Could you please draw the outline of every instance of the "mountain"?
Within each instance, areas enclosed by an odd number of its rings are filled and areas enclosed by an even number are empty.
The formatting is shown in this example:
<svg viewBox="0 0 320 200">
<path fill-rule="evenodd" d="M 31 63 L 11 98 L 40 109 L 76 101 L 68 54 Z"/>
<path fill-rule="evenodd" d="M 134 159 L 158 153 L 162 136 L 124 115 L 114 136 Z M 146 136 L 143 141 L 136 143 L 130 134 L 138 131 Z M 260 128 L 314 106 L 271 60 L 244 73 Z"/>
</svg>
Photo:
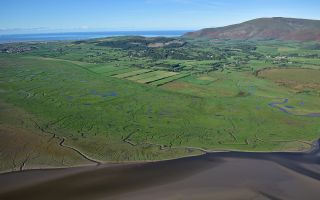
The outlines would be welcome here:
<svg viewBox="0 0 320 200">
<path fill-rule="evenodd" d="M 301 19 L 289 18 L 276 17 L 272 18 L 260 18 L 252 20 L 238 24 L 222 27 L 216 28 L 208 28 L 200 30 L 195 32 L 189 32 L 183 36 L 196 38 L 199 37 L 210 38 L 225 39 L 248 40 L 267 40 L 271 39 L 282 40 L 310 41 L 320 41 L 320 20 L 315 20 Z"/>
</svg>

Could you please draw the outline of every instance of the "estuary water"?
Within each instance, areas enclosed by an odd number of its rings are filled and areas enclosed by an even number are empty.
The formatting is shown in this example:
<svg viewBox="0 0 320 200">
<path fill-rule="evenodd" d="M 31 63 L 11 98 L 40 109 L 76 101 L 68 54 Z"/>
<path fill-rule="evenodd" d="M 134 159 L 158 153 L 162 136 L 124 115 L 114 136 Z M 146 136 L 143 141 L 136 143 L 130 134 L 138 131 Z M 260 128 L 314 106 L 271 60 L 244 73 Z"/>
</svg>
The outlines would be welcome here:
<svg viewBox="0 0 320 200">
<path fill-rule="evenodd" d="M 75 40 L 79 40 L 99 38 L 107 37 L 120 36 L 136 36 L 155 37 L 159 36 L 168 37 L 176 37 L 180 36 L 189 31 L 190 30 L 170 30 L 166 31 L 122 31 L 100 32 L 78 32 L 56 33 L 50 33 L 28 34 L 22 34 L 0 35 L 0 43 L 24 42 L 37 41 L 56 41 Z"/>
</svg>

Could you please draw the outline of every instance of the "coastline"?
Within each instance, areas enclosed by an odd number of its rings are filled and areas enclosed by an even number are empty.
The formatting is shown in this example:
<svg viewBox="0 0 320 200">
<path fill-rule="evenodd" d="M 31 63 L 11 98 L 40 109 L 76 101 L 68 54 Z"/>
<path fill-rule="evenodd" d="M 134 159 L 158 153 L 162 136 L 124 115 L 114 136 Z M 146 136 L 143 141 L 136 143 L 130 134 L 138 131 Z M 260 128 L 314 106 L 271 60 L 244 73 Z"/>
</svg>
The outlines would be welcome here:
<svg viewBox="0 0 320 200">
<path fill-rule="evenodd" d="M 56 169 L 30 170 L 0 175 L 0 198 L 9 199 L 71 199 L 151 199 L 174 199 L 213 199 L 227 199 L 239 197 L 235 199 L 251 199 L 260 195 L 265 199 L 269 194 L 277 199 L 300 199 L 304 197 L 312 200 L 317 198 L 320 185 L 320 151 L 319 146 L 320 140 L 316 140 L 309 152 L 271 152 L 267 153 L 237 152 L 233 151 L 225 152 L 206 153 L 201 155 L 161 161 L 109 164 L 74 168 Z M 275 188 L 282 188 L 281 192 Z M 174 196 L 179 193 L 179 197 Z"/>
<path fill-rule="evenodd" d="M 192 30 L 156 30 L 150 31 L 147 30 L 143 31 L 102 31 L 80 32 L 64 32 L 42 33 L 8 34 L 0 34 L 0 44 L 5 44 L 25 42 L 27 43 L 40 42 L 49 42 L 70 41 L 75 41 L 89 39 L 96 39 L 108 37 L 114 37 L 132 35 L 137 35 L 147 37 L 179 37 Z"/>
<path fill-rule="evenodd" d="M 10 171 L 8 170 L 0 171 L 0 176 L 6 174 L 15 173 L 19 173 L 28 171 L 41 170 L 69 169 L 83 168 L 88 167 L 101 166 L 99 165 L 106 166 L 118 166 L 136 164 L 142 164 L 168 161 L 177 160 L 185 158 L 189 158 L 201 156 L 208 154 L 223 153 L 251 153 L 257 154 L 280 153 L 301 153 L 306 154 L 311 153 L 315 151 L 320 151 L 320 139 L 316 140 L 311 143 L 307 143 L 311 146 L 309 147 L 311 148 L 300 151 L 258 151 L 242 150 L 240 151 L 235 149 L 207 150 L 202 148 L 192 147 L 171 147 L 174 148 L 180 148 L 197 150 L 203 153 L 200 154 L 192 155 L 187 155 L 174 158 L 163 159 L 159 160 L 151 160 L 129 161 L 105 161 L 99 160 L 89 157 L 76 148 L 68 145 L 64 145 L 65 139 L 66 138 L 62 138 L 62 139 L 59 143 L 62 147 L 69 148 L 82 155 L 89 158 L 88 160 L 92 162 L 92 164 L 81 164 L 69 166 L 50 166 L 42 167 L 32 166 L 28 168 L 21 171 Z M 288 142 L 287 140 L 283 142 Z M 297 141 L 300 142 L 302 141 Z"/>
</svg>

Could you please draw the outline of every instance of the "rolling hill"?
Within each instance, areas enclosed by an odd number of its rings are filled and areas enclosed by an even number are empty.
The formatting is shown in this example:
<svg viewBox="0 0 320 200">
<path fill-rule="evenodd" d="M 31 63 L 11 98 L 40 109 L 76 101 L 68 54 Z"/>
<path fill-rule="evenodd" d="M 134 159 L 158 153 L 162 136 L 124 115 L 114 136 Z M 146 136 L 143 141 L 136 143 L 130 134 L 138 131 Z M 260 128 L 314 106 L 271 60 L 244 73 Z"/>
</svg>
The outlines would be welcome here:
<svg viewBox="0 0 320 200">
<path fill-rule="evenodd" d="M 211 38 L 224 39 L 247 40 L 267 40 L 271 39 L 280 40 L 312 41 L 320 41 L 320 20 L 315 20 L 301 19 L 289 18 L 276 17 L 272 18 L 260 18 L 252 20 L 238 24 L 222 27 L 216 28 L 208 28 L 200 30 L 195 32 L 189 32 L 183 36 L 196 38 L 198 37 Z"/>
</svg>

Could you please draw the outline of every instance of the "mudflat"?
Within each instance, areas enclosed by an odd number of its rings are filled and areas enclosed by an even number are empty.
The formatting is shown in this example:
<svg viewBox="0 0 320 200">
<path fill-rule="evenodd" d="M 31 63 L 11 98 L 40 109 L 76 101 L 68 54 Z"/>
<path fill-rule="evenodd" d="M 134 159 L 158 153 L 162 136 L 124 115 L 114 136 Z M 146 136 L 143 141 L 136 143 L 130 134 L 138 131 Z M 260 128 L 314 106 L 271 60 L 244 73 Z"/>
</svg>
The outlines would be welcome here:
<svg viewBox="0 0 320 200">
<path fill-rule="evenodd" d="M 226 152 L 208 153 L 203 155 L 172 160 L 146 163 L 103 165 L 61 169 L 31 170 L 0 175 L 0 199 L 71 199 L 140 199 L 168 199 L 172 200 L 185 199 L 272 199 L 310 199 L 319 199 L 320 183 L 320 154 L 318 141 L 311 152 L 282 152 L 266 153 L 244 152 Z"/>
</svg>

